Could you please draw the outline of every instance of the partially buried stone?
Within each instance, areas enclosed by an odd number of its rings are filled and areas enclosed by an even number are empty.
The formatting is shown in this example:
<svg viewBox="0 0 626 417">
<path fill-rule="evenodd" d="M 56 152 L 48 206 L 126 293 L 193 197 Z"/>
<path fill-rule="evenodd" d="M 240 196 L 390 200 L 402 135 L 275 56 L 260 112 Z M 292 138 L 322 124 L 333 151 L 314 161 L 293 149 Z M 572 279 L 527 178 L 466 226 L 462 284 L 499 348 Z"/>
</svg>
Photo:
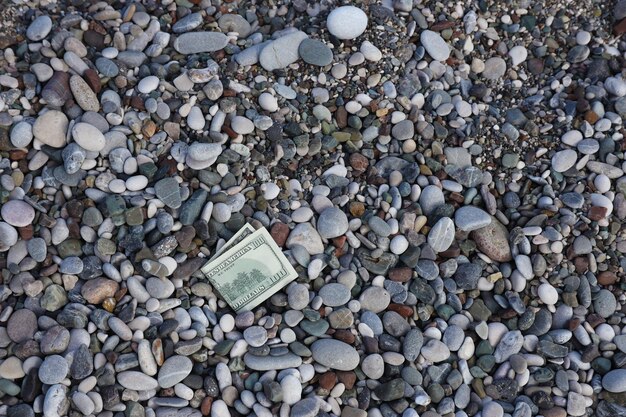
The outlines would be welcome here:
<svg viewBox="0 0 626 417">
<path fill-rule="evenodd" d="M 158 374 L 158 384 L 163 388 L 168 388 L 172 387 L 187 377 L 191 372 L 193 364 L 189 358 L 182 356 L 172 356 L 165 361 L 161 367 Z"/>
<path fill-rule="evenodd" d="M 50 106 L 59 107 L 63 106 L 66 102 L 72 98 L 72 94 L 69 85 L 70 76 L 69 73 L 61 71 L 56 71 L 51 78 L 50 78 L 41 92 L 41 96 Z"/>
<path fill-rule="evenodd" d="M 19 309 L 21 310 L 14 311 L 9 318 L 6 327 L 8 338 L 17 343 L 25 342 L 32 339 L 38 328 L 37 317 L 33 312 L 27 309 Z"/>
<path fill-rule="evenodd" d="M 482 269 L 479 265 L 471 263 L 461 263 L 458 267 L 454 277 L 458 287 L 463 290 L 471 290 L 477 288 L 478 281 L 481 275 Z"/>
<path fill-rule="evenodd" d="M 506 71 L 506 61 L 499 57 L 494 57 L 487 60 L 484 64 L 484 69 L 482 73 L 483 77 L 489 80 L 495 80 L 499 79 L 503 77 Z"/>
<path fill-rule="evenodd" d="M 448 59 L 450 55 L 450 49 L 448 45 L 442 37 L 438 33 L 428 30 L 424 30 L 420 35 L 420 42 L 422 45 L 433 59 L 439 61 L 444 61 Z"/>
<path fill-rule="evenodd" d="M 169 177 L 159 180 L 154 186 L 155 192 L 157 197 L 167 206 L 173 209 L 176 209 L 180 207 L 182 203 L 180 192 L 180 188 L 178 182 L 175 178 Z"/>
<path fill-rule="evenodd" d="M 329 207 L 320 214 L 317 224 L 317 229 L 321 237 L 328 239 L 337 237 L 345 234 L 348 229 L 348 220 L 346 214 L 338 208 L 334 207 Z"/>
<path fill-rule="evenodd" d="M 59 383 L 65 378 L 69 370 L 69 366 L 67 360 L 63 357 L 59 355 L 51 355 L 46 357 L 39 368 L 38 374 L 39 378 L 42 383 L 51 385 Z"/>
<path fill-rule="evenodd" d="M 300 43 L 298 51 L 301 58 L 307 63 L 311 65 L 322 66 L 328 65 L 332 62 L 333 56 L 332 50 L 327 45 L 320 41 L 315 39 L 306 38 Z"/>
<path fill-rule="evenodd" d="M 73 174 L 77 173 L 80 169 L 86 158 L 86 154 L 85 150 L 75 143 L 71 143 L 62 150 L 62 156 L 64 164 L 65 171 L 69 174 Z"/>
<path fill-rule="evenodd" d="M 84 110 L 97 112 L 100 107 L 97 95 L 89 86 L 85 80 L 78 75 L 72 75 L 69 82 L 71 91 L 78 105 Z"/>
<path fill-rule="evenodd" d="M 458 228 L 466 232 L 470 232 L 487 226 L 491 223 L 491 217 L 488 213 L 481 209 L 473 206 L 464 206 L 455 211 L 455 223 Z"/>
<path fill-rule="evenodd" d="M 218 32 L 189 32 L 180 35 L 173 41 L 173 46 L 176 51 L 184 55 L 218 51 L 224 48 L 228 43 L 228 38 L 225 34 Z"/>
<path fill-rule="evenodd" d="M 343 305 L 347 303 L 350 299 L 350 292 L 348 288 L 344 285 L 339 283 L 330 283 L 323 286 L 320 290 L 319 295 L 322 299 L 324 304 L 331 307 L 335 307 Z"/>
<path fill-rule="evenodd" d="M 616 369 L 610 371 L 603 376 L 602 380 L 602 384 L 603 388 L 610 392 L 615 393 L 621 393 L 626 392 L 626 369 Z"/>
<path fill-rule="evenodd" d="M 9 224 L 16 227 L 25 227 L 31 224 L 35 216 L 35 212 L 32 206 L 21 200 L 10 200 L 4 203 L 0 209 L 0 213 L 4 221 Z"/>
<path fill-rule="evenodd" d="M 487 226 L 476 230 L 472 232 L 472 236 L 479 250 L 480 250 L 490 258 L 495 261 L 502 262 L 509 262 L 512 258 L 511 251 L 508 240 L 508 232 L 505 226 L 501 224 L 498 220 L 492 217 L 492 222 Z"/>
<path fill-rule="evenodd" d="M 234 13 L 227 13 L 229 14 L 224 14 L 219 18 L 218 23 L 219 27 L 225 32 L 234 32 L 238 33 L 239 37 L 244 38 L 250 34 L 251 30 L 251 26 L 249 22 L 242 16 L 238 14 Z"/>
<path fill-rule="evenodd" d="M 314 255 L 322 253 L 325 249 L 320 236 L 316 229 L 309 223 L 302 223 L 297 225 L 291 232 L 286 242 L 286 246 L 291 249 L 295 245 L 299 245 L 305 248 L 309 255 Z"/>
<path fill-rule="evenodd" d="M 358 366 L 360 359 L 358 352 L 351 346 L 338 340 L 330 339 L 321 339 L 314 342 L 311 346 L 312 355 L 314 360 L 320 364 L 329 368 L 345 371 L 353 370 Z"/>
<path fill-rule="evenodd" d="M 575 165 L 578 156 L 576 151 L 571 149 L 567 149 L 555 153 L 551 159 L 551 163 L 552 169 L 556 172 L 562 173 L 566 171 Z"/>
<path fill-rule="evenodd" d="M 290 368 L 296 368 L 302 364 L 302 359 L 298 356 L 289 352 L 284 355 L 276 356 L 262 356 L 254 355 L 250 353 L 246 353 L 244 357 L 244 364 L 251 369 L 258 371 L 278 370 Z"/>
<path fill-rule="evenodd" d="M 38 117 L 33 126 L 33 134 L 36 139 L 45 144 L 55 148 L 62 148 L 66 143 L 66 134 L 69 122 L 67 116 L 63 113 L 57 110 L 48 110 L 47 112 Z"/>
<path fill-rule="evenodd" d="M 269 43 L 261 52 L 259 56 L 259 61 L 262 67 L 268 71 L 272 71 L 276 69 L 284 68 L 297 61 L 299 57 L 299 53 L 298 53 L 301 42 L 308 37 L 303 31 L 297 31 L 296 32 L 285 35 Z"/>
<path fill-rule="evenodd" d="M 26 31 L 26 37 L 32 41 L 39 41 L 45 38 L 50 32 L 52 28 L 52 20 L 49 16 L 45 15 L 41 15 L 34 20 L 28 27 Z"/>
<path fill-rule="evenodd" d="M 435 252 L 443 252 L 449 248 L 454 240 L 454 223 L 449 217 L 442 217 L 433 227 L 430 231 L 428 237 L 428 243 Z"/>
</svg>

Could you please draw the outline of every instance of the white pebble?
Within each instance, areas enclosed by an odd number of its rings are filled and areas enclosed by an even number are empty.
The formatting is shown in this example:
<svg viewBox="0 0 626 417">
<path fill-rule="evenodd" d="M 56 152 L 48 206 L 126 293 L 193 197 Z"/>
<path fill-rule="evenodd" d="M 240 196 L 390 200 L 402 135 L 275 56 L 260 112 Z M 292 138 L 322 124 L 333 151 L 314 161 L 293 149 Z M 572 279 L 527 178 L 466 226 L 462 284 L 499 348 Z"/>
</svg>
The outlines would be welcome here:
<svg viewBox="0 0 626 417">
<path fill-rule="evenodd" d="M 537 292 L 540 299 L 544 304 L 551 305 L 555 305 L 558 300 L 558 293 L 556 289 L 551 285 L 547 283 L 539 285 Z"/>
</svg>

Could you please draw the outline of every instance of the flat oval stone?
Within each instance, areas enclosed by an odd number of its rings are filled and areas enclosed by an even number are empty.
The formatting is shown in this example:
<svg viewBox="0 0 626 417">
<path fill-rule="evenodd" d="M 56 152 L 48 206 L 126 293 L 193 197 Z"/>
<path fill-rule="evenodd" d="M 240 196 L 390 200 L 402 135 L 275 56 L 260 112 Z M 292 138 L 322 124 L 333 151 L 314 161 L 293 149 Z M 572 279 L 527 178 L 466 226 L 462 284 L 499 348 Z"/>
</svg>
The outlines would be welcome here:
<svg viewBox="0 0 626 417">
<path fill-rule="evenodd" d="M 491 217 L 488 213 L 481 209 L 473 206 L 464 206 L 455 211 L 455 223 L 457 227 L 462 230 L 468 232 L 488 226 L 491 222 Z"/>
<path fill-rule="evenodd" d="M 322 299 L 324 304 L 331 307 L 335 307 L 340 306 L 346 304 L 350 300 L 351 296 L 350 291 L 345 285 L 338 283 L 330 283 L 323 286 L 319 291 L 319 295 Z"/>
<path fill-rule="evenodd" d="M 348 220 L 346 214 L 338 208 L 334 207 L 329 207 L 322 211 L 318 219 L 317 226 L 317 230 L 322 238 L 331 239 L 342 235 L 346 233 L 348 229 Z"/>
<path fill-rule="evenodd" d="M 90 87 L 84 79 L 78 75 L 72 75 L 69 82 L 71 91 L 78 105 L 85 111 L 92 111 L 97 112 L 100 107 L 98 99 L 96 94 Z"/>
<path fill-rule="evenodd" d="M 442 342 L 438 340 L 432 339 L 423 345 L 421 350 L 421 354 L 427 361 L 435 363 L 443 361 L 450 357 L 450 351 L 446 345 Z"/>
<path fill-rule="evenodd" d="M 9 224 L 16 227 L 24 227 L 30 225 L 34 219 L 35 215 L 35 211 L 33 207 L 21 200 L 9 200 L 1 206 L 0 213 L 4 221 Z"/>
<path fill-rule="evenodd" d="M 258 347 L 263 346 L 266 342 L 268 338 L 267 330 L 261 326 L 251 326 L 244 330 L 243 334 L 244 338 L 249 345 L 253 347 Z"/>
<path fill-rule="evenodd" d="M 64 385 L 56 384 L 50 387 L 46 393 L 43 403 L 43 414 L 47 417 L 59 417 L 67 415 L 69 409 L 70 403 L 67 397 L 67 389 Z"/>
<path fill-rule="evenodd" d="M 50 355 L 45 358 L 38 371 L 39 378 L 42 383 L 51 385 L 59 383 L 66 377 L 69 370 L 69 365 L 66 359 L 59 355 Z"/>
<path fill-rule="evenodd" d="M 435 252 L 442 252 L 448 249 L 454 241 L 454 231 L 455 233 L 454 222 L 449 217 L 442 217 L 431 229 L 428 236 L 428 243 Z"/>
<path fill-rule="evenodd" d="M 551 160 L 551 165 L 553 170 L 557 172 L 561 173 L 566 171 L 575 165 L 577 160 L 578 156 L 577 152 L 571 149 L 567 149 L 555 153 Z"/>
<path fill-rule="evenodd" d="M 239 34 L 239 38 L 245 38 L 250 34 L 251 30 L 251 26 L 249 22 L 242 16 L 238 14 L 234 13 L 230 13 L 226 14 L 223 14 L 218 21 L 219 28 L 226 32 L 235 32 Z"/>
<path fill-rule="evenodd" d="M 302 364 L 302 358 L 290 352 L 284 355 L 276 356 L 262 356 L 254 355 L 250 353 L 246 353 L 244 357 L 244 362 L 246 366 L 253 370 L 259 371 L 278 370 L 290 368 L 296 368 Z"/>
<path fill-rule="evenodd" d="M 172 27 L 172 31 L 175 33 L 182 33 L 190 31 L 196 28 L 202 24 L 203 18 L 202 14 L 198 12 L 194 13 L 191 13 L 176 22 Z"/>
<path fill-rule="evenodd" d="M 301 58 L 307 63 L 311 65 L 322 66 L 329 65 L 333 59 L 333 54 L 331 49 L 324 43 L 316 39 L 305 38 L 300 44 L 298 51 Z"/>
<path fill-rule="evenodd" d="M 191 372 L 194 363 L 188 358 L 183 356 L 172 356 L 164 362 L 158 373 L 158 385 L 163 388 L 168 388 L 172 387 L 187 377 Z"/>
<path fill-rule="evenodd" d="M 50 110 L 38 117 L 33 126 L 33 134 L 36 139 L 45 144 L 55 148 L 62 148 L 66 143 L 66 134 L 69 122 L 67 116 L 59 110 Z"/>
<path fill-rule="evenodd" d="M 444 61 L 448 59 L 450 55 L 450 49 L 448 45 L 442 37 L 436 32 L 428 30 L 424 30 L 420 35 L 420 42 L 422 45 L 433 59 L 439 61 Z"/>
<path fill-rule="evenodd" d="M 224 48 L 228 43 L 228 38 L 225 34 L 218 32 L 189 32 L 180 35 L 174 40 L 173 45 L 176 51 L 184 55 L 218 51 Z"/>
<path fill-rule="evenodd" d="M 154 390 L 159 387 L 159 383 L 153 378 L 141 372 L 135 371 L 125 371 L 117 374 L 117 382 L 125 388 L 133 390 L 142 391 Z"/>
<path fill-rule="evenodd" d="M 52 28 L 52 20 L 49 16 L 45 15 L 41 15 L 32 22 L 27 29 L 26 34 L 27 38 L 33 41 L 39 41 L 45 38 L 50 32 Z"/>
<path fill-rule="evenodd" d="M 67 72 L 59 71 L 55 71 L 51 78 L 50 78 L 41 92 L 41 96 L 50 106 L 59 107 L 65 104 L 66 101 L 72 98 L 72 92 L 70 89 L 70 76 Z"/>
<path fill-rule="evenodd" d="M 621 393 L 626 392 L 626 369 L 614 369 L 605 374 L 602 380 L 602 384 L 603 388 L 610 392 L 615 393 Z"/>
<path fill-rule="evenodd" d="M 495 80 L 499 79 L 503 77 L 506 71 L 506 61 L 499 57 L 494 57 L 487 60 L 484 64 L 485 67 L 482 73 L 483 77 L 489 80 Z"/>
<path fill-rule="evenodd" d="M 490 225 L 476 230 L 472 232 L 472 236 L 479 250 L 495 261 L 502 262 L 509 262 L 512 258 L 511 251 L 508 240 L 508 231 L 505 226 L 501 224 L 498 220 L 492 217 L 492 221 Z"/>
<path fill-rule="evenodd" d="M 269 43 L 261 52 L 259 56 L 259 61 L 262 67 L 268 71 L 272 71 L 276 69 L 284 68 L 295 62 L 299 59 L 299 48 L 302 41 L 308 37 L 307 34 L 301 31 L 298 31 L 281 37 Z"/>
<path fill-rule="evenodd" d="M 431 213 L 434 209 L 445 203 L 444 196 L 442 190 L 438 187 L 434 185 L 430 185 L 425 187 L 422 191 L 419 198 L 419 203 L 421 207 L 424 214 L 427 215 Z"/>
<path fill-rule="evenodd" d="M 321 339 L 314 342 L 311 346 L 312 355 L 314 360 L 320 364 L 329 368 L 344 371 L 349 371 L 355 369 L 358 365 L 360 361 L 359 355 L 355 348 L 341 341 L 333 339 Z"/>
<path fill-rule="evenodd" d="M 100 150 L 104 149 L 106 142 L 105 138 L 101 131 L 94 126 L 87 123 L 79 122 L 74 125 L 72 129 L 72 137 L 77 144 L 87 151 L 99 152 Z"/>
<path fill-rule="evenodd" d="M 37 317 L 33 312 L 27 309 L 21 309 L 13 312 L 8 321 L 6 327 L 6 331 L 9 338 L 16 343 L 21 343 L 32 339 L 38 328 Z"/>
</svg>

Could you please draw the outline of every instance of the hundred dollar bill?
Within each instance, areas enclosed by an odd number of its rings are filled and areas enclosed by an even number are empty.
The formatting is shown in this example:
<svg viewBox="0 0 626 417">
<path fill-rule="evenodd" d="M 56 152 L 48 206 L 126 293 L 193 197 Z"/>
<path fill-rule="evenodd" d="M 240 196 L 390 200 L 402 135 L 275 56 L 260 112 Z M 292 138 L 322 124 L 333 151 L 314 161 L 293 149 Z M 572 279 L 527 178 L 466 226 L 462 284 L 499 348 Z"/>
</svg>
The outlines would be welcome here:
<svg viewBox="0 0 626 417">
<path fill-rule="evenodd" d="M 224 300 L 237 312 L 252 309 L 278 291 L 298 276 L 296 272 L 266 229 L 262 228 L 255 231 L 208 263 L 201 270 Z"/>
<path fill-rule="evenodd" d="M 253 233 L 256 230 L 249 224 L 247 223 L 220 248 L 216 251 L 214 255 L 208 260 L 211 261 L 215 259 L 220 255 L 234 246 L 241 241 L 246 237 Z"/>
</svg>

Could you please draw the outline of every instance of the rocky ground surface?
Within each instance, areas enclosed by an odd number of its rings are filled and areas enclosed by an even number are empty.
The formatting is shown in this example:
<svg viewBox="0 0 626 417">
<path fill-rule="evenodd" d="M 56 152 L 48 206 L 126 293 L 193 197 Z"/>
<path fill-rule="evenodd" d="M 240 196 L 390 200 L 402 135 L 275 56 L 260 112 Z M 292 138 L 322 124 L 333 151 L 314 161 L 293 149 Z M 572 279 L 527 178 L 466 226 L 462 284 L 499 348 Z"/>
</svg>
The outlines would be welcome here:
<svg viewBox="0 0 626 417">
<path fill-rule="evenodd" d="M 448 2 L 397 0 L 355 2 L 351 8 L 326 0 L 229 1 L 203 0 L 99 2 L 33 0 L 2 5 L 0 45 L 0 415 L 9 417 L 60 416 L 143 417 L 255 416 L 428 417 L 626 416 L 625 219 L 626 1 L 578 1 Z M 299 272 L 299 278 L 253 311 L 235 314 L 214 292 L 198 268 L 245 223 L 267 228 Z"/>
</svg>

